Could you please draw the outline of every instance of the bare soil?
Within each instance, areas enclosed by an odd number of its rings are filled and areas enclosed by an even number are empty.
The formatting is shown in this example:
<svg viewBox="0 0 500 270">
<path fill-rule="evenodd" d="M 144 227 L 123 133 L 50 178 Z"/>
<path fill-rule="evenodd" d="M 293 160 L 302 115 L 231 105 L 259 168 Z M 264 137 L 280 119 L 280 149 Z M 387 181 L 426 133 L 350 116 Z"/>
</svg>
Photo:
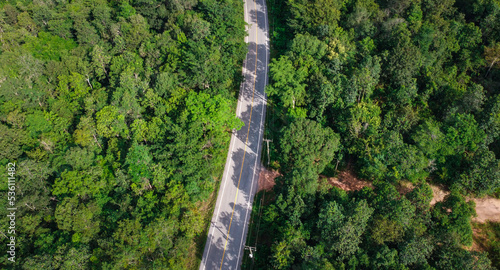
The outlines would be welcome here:
<svg viewBox="0 0 500 270">
<path fill-rule="evenodd" d="M 446 191 L 444 187 L 440 187 L 435 185 L 430 185 L 433 192 L 433 197 L 430 203 L 431 206 L 435 205 L 438 202 L 442 202 L 449 193 L 449 191 Z"/>
<path fill-rule="evenodd" d="M 484 223 L 487 221 L 496 222 L 500 222 L 500 199 L 497 199 L 489 197 L 487 198 L 480 198 L 482 199 L 475 198 L 474 200 L 476 204 L 476 211 L 477 215 L 478 216 L 473 219 L 475 222 Z"/>
<path fill-rule="evenodd" d="M 468 198 L 467 200 L 473 200 L 476 205 L 476 210 L 477 216 L 473 218 L 473 222 L 484 223 L 488 221 L 495 222 L 500 222 L 500 200 L 492 197 L 486 197 L 484 198 Z M 319 176 L 322 178 L 326 178 L 328 183 L 333 186 L 340 188 L 346 191 L 353 191 L 360 190 L 365 187 L 373 188 L 372 184 L 365 180 L 358 178 L 352 170 L 346 170 L 339 173 L 337 177 L 329 177 Z M 259 178 L 258 187 L 258 191 L 264 190 L 269 191 L 275 186 L 275 178 L 281 175 L 278 171 L 270 170 L 262 168 Z M 429 204 L 433 205 L 443 200 L 449 193 L 445 188 L 435 185 L 431 185 L 433 193 L 433 198 Z M 401 194 L 405 194 L 413 189 L 413 185 L 408 182 L 402 182 L 398 188 L 398 190 Z"/>
<path fill-rule="evenodd" d="M 340 172 L 337 177 L 333 177 L 327 178 L 329 184 L 333 186 L 335 186 L 342 189 L 346 191 L 355 191 L 363 189 L 364 187 L 368 187 L 373 188 L 372 184 L 369 182 L 357 178 L 356 174 L 351 170 L 347 170 Z"/>
<path fill-rule="evenodd" d="M 484 233 L 485 232 L 476 226 L 473 226 L 473 243 L 471 247 L 463 247 L 466 248 L 468 250 L 481 251 L 479 252 L 485 251 L 488 249 L 487 244 L 487 238 Z"/>
<path fill-rule="evenodd" d="M 483 223 L 488 221 L 495 222 L 500 222 L 500 200 L 492 197 L 487 197 L 483 198 L 467 198 L 467 201 L 472 200 L 476 203 L 476 212 L 477 216 L 472 219 L 474 222 Z M 443 188 L 435 185 L 431 185 L 432 190 L 434 195 L 432 200 L 431 205 L 444 200 L 445 196 L 449 194 L 449 191 L 447 191 Z"/>
<path fill-rule="evenodd" d="M 405 195 L 410 192 L 414 189 L 414 185 L 410 182 L 406 181 L 401 181 L 397 187 L 398 192 L 402 195 Z"/>
<path fill-rule="evenodd" d="M 277 171 L 273 170 L 269 170 L 264 167 L 263 166 L 259 175 L 258 188 L 257 192 L 259 192 L 263 190 L 270 191 L 274 187 L 275 183 L 275 178 L 282 175 Z"/>
</svg>

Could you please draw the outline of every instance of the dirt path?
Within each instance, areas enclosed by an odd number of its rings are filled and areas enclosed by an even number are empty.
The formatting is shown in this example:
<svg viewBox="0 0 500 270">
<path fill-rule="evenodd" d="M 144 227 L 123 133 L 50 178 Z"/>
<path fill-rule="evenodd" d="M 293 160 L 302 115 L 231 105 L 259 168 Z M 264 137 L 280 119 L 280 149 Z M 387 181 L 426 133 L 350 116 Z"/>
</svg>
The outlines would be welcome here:
<svg viewBox="0 0 500 270">
<path fill-rule="evenodd" d="M 477 217 L 473 218 L 474 223 L 475 222 L 483 223 L 487 221 L 496 222 L 500 222 L 500 199 L 489 197 L 484 198 L 472 198 L 476 204 L 476 209 Z M 359 178 L 350 170 L 339 172 L 338 177 L 333 177 L 327 178 L 328 183 L 333 186 L 340 188 L 346 191 L 360 190 L 366 186 L 373 188 L 371 183 Z M 274 179 L 278 176 L 280 176 L 280 173 L 276 171 L 270 171 L 264 168 L 263 168 L 260 174 L 258 191 L 265 190 L 271 190 L 275 183 Z M 432 205 L 444 200 L 444 198 L 450 193 L 442 187 L 431 185 L 433 193 L 433 198 L 430 203 Z M 400 193 L 408 193 L 413 187 L 412 185 L 407 185 L 400 188 Z M 321 178 L 325 178 L 324 176 L 320 176 Z"/>
<path fill-rule="evenodd" d="M 492 197 L 487 197 L 485 198 L 472 198 L 476 205 L 476 211 L 477 217 L 473 218 L 474 222 L 484 223 L 487 221 L 496 222 L 500 222 L 500 200 Z M 433 191 L 434 197 L 430 204 L 433 205 L 436 203 L 444 200 L 445 196 L 449 194 L 449 192 L 440 187 L 434 185 L 430 185 Z M 470 198 L 466 199 L 470 201 Z"/>
<path fill-rule="evenodd" d="M 364 187 L 368 187 L 373 188 L 372 184 L 369 182 L 358 179 L 356 175 L 351 171 L 353 170 L 347 170 L 345 171 L 339 172 L 338 177 L 333 177 L 327 178 L 329 184 L 333 185 L 346 191 L 360 190 L 364 188 Z"/>
<path fill-rule="evenodd" d="M 500 201 L 499 199 L 491 198 L 486 198 L 482 199 L 474 199 L 474 200 L 476 204 L 476 209 L 477 217 L 473 219 L 475 221 L 481 223 L 483 223 L 487 221 L 496 222 L 500 222 Z"/>
</svg>

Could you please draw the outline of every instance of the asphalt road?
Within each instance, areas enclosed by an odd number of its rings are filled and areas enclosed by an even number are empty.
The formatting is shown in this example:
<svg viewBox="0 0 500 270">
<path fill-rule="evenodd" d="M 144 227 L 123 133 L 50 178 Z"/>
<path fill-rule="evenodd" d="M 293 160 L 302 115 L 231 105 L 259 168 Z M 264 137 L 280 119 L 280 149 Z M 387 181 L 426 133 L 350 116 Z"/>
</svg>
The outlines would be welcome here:
<svg viewBox="0 0 500 270">
<path fill-rule="evenodd" d="M 254 197 L 257 189 L 258 177 L 260 170 L 260 156 L 262 144 L 265 115 L 266 98 L 264 90 L 267 83 L 267 69 L 269 58 L 269 52 L 267 10 L 264 0 L 245 0 L 244 9 L 245 20 L 249 25 L 247 29 L 248 35 L 245 40 L 248 45 L 248 52 L 243 65 L 243 72 L 244 80 L 241 86 L 236 114 L 244 122 L 244 126 L 238 131 L 233 133 L 224 172 L 208 234 L 200 269 L 239 269 L 242 259 Z"/>
</svg>

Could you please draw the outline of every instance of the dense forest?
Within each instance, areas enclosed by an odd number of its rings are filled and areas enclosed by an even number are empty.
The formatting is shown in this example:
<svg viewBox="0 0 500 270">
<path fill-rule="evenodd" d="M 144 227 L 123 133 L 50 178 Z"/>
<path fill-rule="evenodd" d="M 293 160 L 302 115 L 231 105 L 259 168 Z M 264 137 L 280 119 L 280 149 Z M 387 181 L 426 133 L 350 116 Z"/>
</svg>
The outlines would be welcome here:
<svg viewBox="0 0 500 270">
<path fill-rule="evenodd" d="M 242 124 L 235 116 L 234 111 L 241 78 L 241 67 L 246 50 L 242 0 L 134 0 L 12 1 L 0 0 L 0 159 L 2 170 L 0 215 L 2 224 L 0 242 L 4 251 L 7 246 L 7 177 L 6 164 L 15 162 L 16 194 L 16 248 L 15 263 L 6 260 L 9 255 L 3 251 L 0 256 L 0 268 L 17 269 L 188 269 L 197 268 L 211 213 L 211 204 L 225 163 L 231 130 L 240 128 Z"/>
<path fill-rule="evenodd" d="M 499 196 L 500 190 L 500 1 L 495 0 L 268 0 L 273 58 L 269 66 L 270 84 L 266 90 L 269 96 L 266 136 L 272 139 L 271 166 L 281 173 L 271 194 L 272 201 L 263 206 L 255 261 L 247 260 L 247 266 L 260 269 L 490 269 L 500 266 L 500 250 L 497 245 L 490 253 L 470 250 L 473 239 L 471 219 L 475 214 L 474 203 L 466 197 Z M 346 192 L 319 181 L 319 175 L 334 176 L 337 170 L 351 169 L 360 177 L 372 183 L 373 188 L 366 187 L 360 191 Z M 429 183 L 447 187 L 451 192 L 443 201 L 431 206 L 432 192 Z M 407 193 L 399 192 L 398 187 L 404 182 L 415 187 Z"/>
<path fill-rule="evenodd" d="M 270 84 L 266 137 L 272 139 L 271 166 L 283 175 L 276 179 L 271 201 L 261 209 L 260 241 L 253 266 L 259 269 L 500 269 L 500 250 L 497 244 L 491 253 L 473 251 L 471 218 L 475 215 L 474 204 L 467 197 L 500 196 L 500 0 L 268 0 L 273 57 L 269 66 Z M 2 170 L 0 221 L 8 225 L 7 194 L 8 163 L 15 163 L 16 194 L 16 263 L 8 262 L 9 254 L 0 254 L 0 267 L 11 269 L 192 269 L 198 266 L 217 186 L 223 170 L 231 132 L 243 125 L 233 114 L 241 78 L 241 66 L 246 50 L 242 0 L 133 0 L 15 1 L 0 0 L 0 161 Z M 333 176 L 339 171 L 352 168 L 358 176 L 371 182 L 373 187 L 348 193 L 318 180 L 320 175 Z M 431 206 L 432 191 L 428 183 L 443 185 L 451 191 L 444 201 Z M 403 195 L 397 188 L 403 182 L 410 182 L 414 188 Z M 6 227 L 0 230 L 0 245 L 8 246 Z"/>
</svg>

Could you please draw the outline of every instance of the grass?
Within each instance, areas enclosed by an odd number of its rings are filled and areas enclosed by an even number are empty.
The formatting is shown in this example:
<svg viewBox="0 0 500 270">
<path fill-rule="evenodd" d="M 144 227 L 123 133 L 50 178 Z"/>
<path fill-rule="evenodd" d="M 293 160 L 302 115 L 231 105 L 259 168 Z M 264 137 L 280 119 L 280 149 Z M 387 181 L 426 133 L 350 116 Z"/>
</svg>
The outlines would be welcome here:
<svg viewBox="0 0 500 270">
<path fill-rule="evenodd" d="M 253 247 L 257 247 L 258 242 L 259 238 L 259 234 L 261 219 L 263 206 L 266 204 L 266 198 L 270 198 L 269 193 L 264 190 L 255 195 L 254 203 L 253 204 L 251 217 L 250 219 L 248 233 L 246 241 L 246 247 Z M 246 248 L 243 255 L 242 265 L 242 269 L 253 269 L 253 261 L 250 257 L 250 251 Z"/>
<path fill-rule="evenodd" d="M 500 269 L 500 223 L 489 222 L 485 223 L 473 223 L 473 228 L 476 233 L 474 235 L 474 242 L 483 250 L 488 252 L 488 258 L 492 261 L 492 265 L 498 269 Z"/>
<path fill-rule="evenodd" d="M 188 269 L 198 269 L 200 265 L 208 235 L 208 231 L 210 227 L 210 222 L 213 215 L 214 210 L 221 181 L 217 181 L 215 184 L 214 190 L 211 194 L 208 200 L 200 202 L 198 208 L 201 213 L 204 213 L 203 218 L 203 223 L 205 227 L 201 234 L 196 237 L 193 241 L 191 247 L 195 248 L 196 252 L 191 252 L 188 261 Z"/>
</svg>

